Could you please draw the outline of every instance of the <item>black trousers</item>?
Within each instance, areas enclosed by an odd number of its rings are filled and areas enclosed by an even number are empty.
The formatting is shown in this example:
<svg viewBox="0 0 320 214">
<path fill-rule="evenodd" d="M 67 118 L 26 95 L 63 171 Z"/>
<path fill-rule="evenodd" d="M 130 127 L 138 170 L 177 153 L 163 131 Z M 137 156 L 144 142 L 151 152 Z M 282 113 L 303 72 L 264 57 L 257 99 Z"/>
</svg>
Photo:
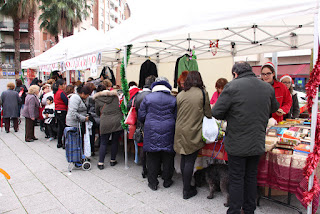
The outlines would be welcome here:
<svg viewBox="0 0 320 214">
<path fill-rule="evenodd" d="M 257 181 L 258 164 L 259 162 L 260 156 L 252 156 L 244 157 L 228 155 L 229 184 L 229 193 L 230 197 L 229 204 L 230 206 L 227 212 L 229 214 L 240 214 L 241 207 L 245 214 L 253 214 L 256 208 Z"/>
<path fill-rule="evenodd" d="M 58 127 L 57 137 L 58 139 L 58 145 L 62 145 L 62 139 L 64 130 L 66 126 L 66 119 L 67 111 L 55 111 L 56 114 L 55 115 L 57 119 Z"/>
<path fill-rule="evenodd" d="M 3 118 L 3 120 L 5 124 L 5 131 L 8 132 L 9 132 L 10 128 L 10 118 Z M 14 130 L 17 131 L 18 131 L 18 118 L 11 118 L 12 122 L 13 120 Z"/>
<path fill-rule="evenodd" d="M 90 142 L 91 148 L 91 152 L 95 152 L 95 144 L 94 146 L 95 141 L 95 137 L 96 129 L 100 128 L 99 127 L 94 121 L 93 123 L 92 130 L 92 134 L 90 136 Z M 99 139 L 100 141 L 100 138 Z"/>
<path fill-rule="evenodd" d="M 25 139 L 26 141 L 31 140 L 35 138 L 34 133 L 34 129 L 35 121 L 30 118 L 25 118 Z"/>
<path fill-rule="evenodd" d="M 122 131 L 117 131 L 115 132 L 106 134 L 102 134 L 100 138 L 99 158 L 99 162 L 104 164 L 104 160 L 106 155 L 107 150 L 107 146 L 109 142 L 110 135 L 112 135 L 112 138 L 111 143 L 112 141 L 111 150 L 111 160 L 116 160 L 116 156 L 118 151 L 118 146 L 119 138 L 121 134 Z"/>
<path fill-rule="evenodd" d="M 148 173 L 148 180 L 149 184 L 155 186 L 159 184 L 159 182 L 157 178 L 159 173 L 161 170 L 161 163 L 162 165 L 162 177 L 164 181 L 164 182 L 168 182 L 172 180 L 174 169 L 174 159 L 175 153 L 161 151 L 159 152 L 147 152 L 147 160 L 146 158 Z"/>
<path fill-rule="evenodd" d="M 54 137 L 54 133 L 53 126 L 55 124 L 51 123 L 53 124 L 45 124 L 45 132 L 48 137 Z"/>
<path fill-rule="evenodd" d="M 194 167 L 195 161 L 197 157 L 199 150 L 195 152 L 188 155 L 181 155 L 181 162 L 180 166 L 183 180 L 183 190 L 185 191 L 189 191 L 191 187 L 191 183 Z"/>
</svg>

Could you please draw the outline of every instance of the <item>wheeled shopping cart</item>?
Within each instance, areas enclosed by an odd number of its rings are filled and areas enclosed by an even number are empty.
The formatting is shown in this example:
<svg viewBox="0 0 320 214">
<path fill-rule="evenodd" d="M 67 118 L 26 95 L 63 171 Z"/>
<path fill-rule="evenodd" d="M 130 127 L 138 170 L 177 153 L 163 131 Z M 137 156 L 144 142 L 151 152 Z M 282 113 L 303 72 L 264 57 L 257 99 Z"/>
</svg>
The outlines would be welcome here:
<svg viewBox="0 0 320 214">
<path fill-rule="evenodd" d="M 91 164 L 88 159 L 84 156 L 83 149 L 81 133 L 80 129 L 75 127 L 66 127 L 64 131 L 65 144 L 66 156 L 68 163 L 69 161 L 68 171 L 71 172 L 73 168 L 81 168 L 84 170 L 90 170 L 91 168 Z"/>
</svg>

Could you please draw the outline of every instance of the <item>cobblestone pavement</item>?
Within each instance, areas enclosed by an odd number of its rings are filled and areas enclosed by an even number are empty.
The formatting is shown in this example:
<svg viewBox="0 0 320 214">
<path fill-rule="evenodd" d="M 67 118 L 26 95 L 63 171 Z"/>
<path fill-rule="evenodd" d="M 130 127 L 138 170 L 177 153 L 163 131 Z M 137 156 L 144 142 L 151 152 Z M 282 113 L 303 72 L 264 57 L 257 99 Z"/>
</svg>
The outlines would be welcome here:
<svg viewBox="0 0 320 214">
<path fill-rule="evenodd" d="M 67 169 L 68 164 L 65 157 L 65 150 L 56 148 L 56 141 L 47 142 L 43 133 L 39 131 L 39 126 L 35 126 L 37 141 L 28 143 L 24 142 L 24 118 L 18 132 L 5 133 L 4 128 L 0 133 L 0 167 L 9 173 L 12 179 L 8 180 L 0 174 L 0 213 L 108 213 L 148 213 L 152 214 L 159 213 L 202 213 L 226 213 L 227 209 L 223 206 L 224 198 L 220 192 L 216 193 L 215 198 L 211 200 L 207 199 L 208 187 L 198 188 L 198 195 L 188 200 L 182 199 L 182 182 L 181 175 L 175 174 L 173 186 L 167 189 L 162 187 L 162 180 L 157 191 L 150 190 L 147 185 L 147 180 L 141 177 L 141 167 L 134 164 L 132 154 L 129 160 L 129 169 L 125 169 L 124 162 L 123 150 L 120 150 L 117 158 L 119 163 L 113 167 L 106 164 L 105 170 L 98 170 L 97 165 L 97 156 L 91 158 L 92 166 L 91 171 L 74 170 L 70 174 Z M 262 199 L 261 206 L 257 208 L 256 213 L 261 214 L 280 213 L 298 213 L 292 210 Z M 292 204 L 297 206 L 306 212 L 297 199 L 293 195 Z M 111 156 L 108 152 L 105 163 Z M 284 200 L 283 196 L 277 198 Z"/>
</svg>

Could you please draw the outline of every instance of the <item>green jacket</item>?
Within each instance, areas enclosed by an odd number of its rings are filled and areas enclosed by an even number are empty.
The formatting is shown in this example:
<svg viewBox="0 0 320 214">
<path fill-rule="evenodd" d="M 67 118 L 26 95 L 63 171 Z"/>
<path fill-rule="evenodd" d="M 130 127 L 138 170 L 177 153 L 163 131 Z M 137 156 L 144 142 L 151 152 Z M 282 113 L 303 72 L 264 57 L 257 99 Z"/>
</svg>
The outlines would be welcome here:
<svg viewBox="0 0 320 214">
<path fill-rule="evenodd" d="M 180 60 L 178 66 L 178 78 L 179 78 L 182 72 L 185 71 L 198 71 L 198 65 L 196 60 L 195 59 L 191 59 L 190 61 L 189 57 L 185 56 L 183 56 Z"/>
<path fill-rule="evenodd" d="M 175 131 L 174 145 L 174 149 L 178 154 L 189 155 L 202 148 L 205 144 L 202 140 L 202 123 L 204 115 L 209 118 L 212 117 L 209 98 L 207 91 L 204 88 L 205 96 L 205 104 L 203 107 L 203 94 L 200 88 L 195 87 L 191 87 L 188 91 L 184 91 L 180 92 L 177 96 L 177 115 Z"/>
</svg>

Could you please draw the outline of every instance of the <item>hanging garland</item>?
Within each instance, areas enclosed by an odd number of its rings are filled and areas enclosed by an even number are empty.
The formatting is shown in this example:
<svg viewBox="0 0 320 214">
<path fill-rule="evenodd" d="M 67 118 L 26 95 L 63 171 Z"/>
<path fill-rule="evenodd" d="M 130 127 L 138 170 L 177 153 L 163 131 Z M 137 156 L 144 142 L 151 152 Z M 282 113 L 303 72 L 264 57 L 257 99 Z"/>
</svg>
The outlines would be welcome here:
<svg viewBox="0 0 320 214">
<path fill-rule="evenodd" d="M 314 148 L 313 152 L 308 155 L 308 157 L 306 161 L 306 165 L 303 170 L 304 170 L 304 176 L 306 177 L 307 181 L 316 168 L 319 162 L 320 158 L 320 116 L 318 113 L 317 118 L 317 120 L 315 137 Z M 310 74 L 310 78 L 307 84 L 306 85 L 306 90 L 308 102 L 307 106 L 309 114 L 311 114 L 312 110 L 313 100 L 315 96 L 318 96 L 318 87 L 320 83 L 320 53 L 318 53 L 318 58 L 315 66 Z M 315 178 L 314 183 L 312 189 L 309 191 L 304 192 L 304 197 L 303 199 L 305 203 L 309 204 L 314 198 L 315 197 L 319 195 L 320 189 L 318 181 Z"/>
<path fill-rule="evenodd" d="M 123 101 L 121 103 L 121 110 L 124 116 L 121 121 L 121 126 L 122 124 L 123 129 L 128 130 L 128 125 L 124 123 L 126 117 L 128 113 L 127 106 L 127 102 L 128 104 L 130 96 L 129 94 L 129 90 L 128 83 L 126 77 L 125 70 L 124 59 L 123 57 L 120 69 L 121 81 L 122 90 L 124 95 Z M 127 60 L 126 64 L 128 64 L 130 58 L 132 45 L 128 45 L 127 48 Z"/>
</svg>

